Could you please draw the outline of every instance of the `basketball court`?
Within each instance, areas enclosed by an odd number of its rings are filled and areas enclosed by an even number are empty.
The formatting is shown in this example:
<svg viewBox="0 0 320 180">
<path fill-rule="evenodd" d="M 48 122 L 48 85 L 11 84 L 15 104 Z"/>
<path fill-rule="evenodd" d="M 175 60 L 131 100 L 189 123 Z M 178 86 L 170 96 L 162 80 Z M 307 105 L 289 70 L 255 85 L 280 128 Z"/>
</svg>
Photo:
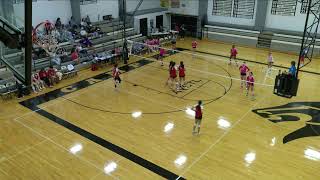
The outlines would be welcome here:
<svg viewBox="0 0 320 180">
<path fill-rule="evenodd" d="M 306 179 L 317 179 L 319 168 L 319 138 L 315 135 L 308 137 L 311 133 L 319 134 L 318 122 L 308 122 L 311 118 L 308 113 L 291 112 L 291 110 L 309 109 L 318 112 L 319 107 L 308 103 L 319 101 L 314 82 L 319 81 L 319 74 L 303 73 L 298 97 L 293 99 L 280 98 L 273 94 L 272 76 L 276 75 L 277 71 L 273 72 L 271 78 L 266 76 L 266 66 L 248 61 L 249 68 L 253 69 L 256 79 L 255 99 L 245 96 L 245 90 L 241 89 L 236 65 L 227 65 L 228 60 L 199 52 L 193 60 L 188 49 L 165 58 L 165 66 L 161 66 L 150 54 L 143 57 L 131 56 L 129 64 L 120 66 L 123 82 L 118 90 L 114 89 L 110 70 L 103 69 L 95 75 L 89 73 L 81 80 L 70 85 L 63 85 L 55 90 L 23 101 L 19 104 L 11 103 L 5 108 L 10 112 L 18 106 L 17 114 L 2 122 L 1 131 L 2 142 L 1 179 L 203 179 L 257 179 L 295 179 L 299 177 Z M 176 94 L 165 85 L 167 78 L 167 65 L 170 60 L 178 62 L 183 60 L 186 66 L 186 89 Z M 199 100 L 204 100 L 204 115 L 201 134 L 197 136 L 191 135 L 194 119 L 193 111 L 189 109 Z M 311 125 L 314 132 L 292 133 L 307 125 Z M 289 117 L 300 117 L 298 121 Z M 282 122 L 282 117 L 289 120 Z M 279 123 L 270 122 L 277 119 Z M 254 49 L 249 50 L 256 53 Z M 289 105 L 285 107 L 277 106 Z"/>
<path fill-rule="evenodd" d="M 85 17 L 80 11 L 91 15 L 101 33 L 93 32 L 92 45 L 85 48 L 92 57 L 79 57 L 77 64 L 71 60 L 64 65 L 72 63 L 79 68 L 73 77 L 64 79 L 40 92 L 33 93 L 20 99 L 3 100 L 0 104 L 0 179 L 52 180 L 99 180 L 110 179 L 151 180 L 160 179 L 181 180 L 185 179 L 200 180 L 204 179 L 239 180 L 275 180 L 294 179 L 315 180 L 320 179 L 320 78 L 320 45 L 317 38 L 320 15 L 315 33 L 306 26 L 302 37 L 284 34 L 280 42 L 275 32 L 267 47 L 259 47 L 262 36 L 268 36 L 268 32 L 257 29 L 268 25 L 267 19 L 278 14 L 282 7 L 297 6 L 297 2 L 289 1 L 271 1 L 265 4 L 258 1 L 197 1 L 197 15 L 192 12 L 194 5 L 191 1 L 166 1 L 152 2 L 118 0 L 114 2 L 119 12 L 115 13 L 110 4 L 103 4 L 108 13 L 101 19 L 98 10 L 99 3 L 104 1 L 87 1 L 68 1 L 51 5 L 56 9 L 70 7 L 70 16 L 77 12 L 78 20 Z M 44 69 L 52 65 L 50 58 L 77 50 L 81 38 L 88 38 L 92 34 L 69 39 L 62 43 L 58 41 L 57 28 L 46 17 L 32 17 L 32 12 L 25 13 L 27 34 L 25 52 L 18 48 L 18 43 L 1 43 L 0 60 L 9 62 L 7 66 L 14 71 L 14 79 L 24 77 L 25 82 L 32 83 L 31 73 L 37 73 L 36 63 Z M 274 94 L 276 76 L 281 72 L 288 71 L 291 61 L 299 61 L 298 69 L 300 82 L 297 96 L 290 98 L 281 97 Z M 248 94 L 246 88 L 241 86 L 239 67 L 233 62 L 229 64 L 230 47 L 235 44 L 238 52 L 237 59 L 238 65 L 247 64 L 254 77 L 254 95 Z M 177 84 L 179 91 L 171 88 L 168 82 L 171 60 L 178 65 L 183 61 L 186 75 L 184 85 Z M 216 16 L 227 18 L 241 18 L 230 22 L 237 26 L 233 28 L 200 23 L 206 15 L 210 5 L 210 16 Z M 200 135 L 192 132 L 195 121 L 194 107 L 202 100 L 202 119 Z M 111 51 L 112 58 L 118 48 L 123 50 L 116 60 L 99 64 L 97 53 Z M 49 56 L 33 60 L 32 43 L 37 45 Z M 173 27 L 182 20 L 190 31 L 185 38 Z M 117 62 L 122 82 L 115 89 L 114 66 Z M 301 12 L 311 14 L 310 2 L 302 1 L 299 5 Z M 13 33 L 21 31 L 13 27 L 2 17 L 10 14 L 8 8 L 0 17 L 0 22 L 5 26 L 7 22 Z M 246 20 L 256 22 L 251 30 L 240 28 Z M 169 26 L 168 32 L 151 32 L 150 28 L 154 21 L 157 30 Z M 270 51 L 275 61 L 270 71 L 267 66 L 267 59 Z M 163 40 L 157 45 L 151 45 L 147 43 L 151 36 Z M 300 66 L 300 57 L 305 50 L 308 46 L 306 54 L 307 63 Z M 164 49 L 163 67 L 158 57 L 160 48 Z M 2 50 L 10 46 L 16 47 L 15 51 L 6 54 Z M 15 5 L 11 4 L 13 13 L 22 1 L 14 1 Z M 35 29 L 31 29 L 33 19 L 40 22 Z M 142 46 L 141 52 L 132 51 L 136 45 Z M 194 40 L 198 43 L 195 52 L 191 51 Z M 271 15 L 260 11 L 264 8 L 269 7 Z M 63 62 L 59 62 L 55 67 L 62 71 Z M 0 9 L 9 4 L 0 1 Z M 32 10 L 32 2 L 23 7 Z M 18 69 L 15 63 L 23 64 L 23 68 Z M 60 48 L 65 50 L 60 53 L 53 52 Z M 119 25 L 114 25 L 114 13 L 117 21 Z M 176 49 L 173 49 L 172 41 L 176 41 Z M 248 10 L 242 15 L 243 6 Z M 286 7 L 283 14 L 292 9 Z M 128 16 L 134 17 L 130 23 Z M 298 47 L 297 53 L 291 51 Z M 67 18 L 61 15 L 63 22 Z M 286 42 L 287 38 L 295 42 Z M 143 6 L 149 7 L 138 11 Z M 97 63 L 97 70 L 92 68 Z M 76 5 L 79 11 L 74 11 Z M 264 23 L 258 20 L 264 18 Z M 34 8 L 34 15 L 38 10 Z"/>
</svg>

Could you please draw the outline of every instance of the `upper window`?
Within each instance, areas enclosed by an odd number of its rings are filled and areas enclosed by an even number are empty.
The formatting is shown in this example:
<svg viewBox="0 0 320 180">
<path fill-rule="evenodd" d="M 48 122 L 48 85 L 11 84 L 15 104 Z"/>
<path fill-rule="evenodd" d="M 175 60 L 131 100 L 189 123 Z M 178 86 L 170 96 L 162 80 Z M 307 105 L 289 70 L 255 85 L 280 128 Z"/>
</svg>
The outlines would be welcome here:
<svg viewBox="0 0 320 180">
<path fill-rule="evenodd" d="M 233 0 L 214 0 L 213 3 L 213 10 L 212 14 L 214 15 L 223 16 L 231 16 L 232 14 L 232 4 Z"/>
<path fill-rule="evenodd" d="M 214 15 L 223 16 L 236 17 L 240 18 L 253 19 L 254 15 L 255 5 L 255 0 L 214 0 L 212 14 Z"/>
<path fill-rule="evenodd" d="M 255 4 L 255 0 L 234 0 L 233 11 L 233 17 L 236 17 L 249 19 L 253 19 L 254 15 Z"/>
<path fill-rule="evenodd" d="M 296 9 L 297 5 L 297 0 L 272 0 L 272 3 L 271 14 L 278 15 L 291 16 L 295 16 Z"/>
</svg>

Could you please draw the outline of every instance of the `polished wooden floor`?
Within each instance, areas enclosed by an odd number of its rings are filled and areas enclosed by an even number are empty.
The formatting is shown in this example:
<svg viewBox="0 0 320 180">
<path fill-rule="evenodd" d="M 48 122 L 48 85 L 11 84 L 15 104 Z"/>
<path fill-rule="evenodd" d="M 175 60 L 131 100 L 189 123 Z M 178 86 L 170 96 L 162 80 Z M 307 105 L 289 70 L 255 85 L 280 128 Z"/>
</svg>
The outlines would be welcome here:
<svg viewBox="0 0 320 180">
<path fill-rule="evenodd" d="M 201 40 L 196 58 L 192 58 L 187 50 L 164 59 L 166 63 L 172 60 L 176 62 L 184 61 L 187 71 L 188 89 L 176 94 L 164 85 L 167 78 L 167 64 L 163 67 L 152 58 L 146 58 L 150 63 L 139 66 L 132 64 L 135 69 L 122 74 L 123 82 L 118 90 L 114 90 L 112 79 L 88 79 L 87 87 L 79 89 L 70 85 L 109 71 L 110 67 L 93 72 L 86 70 L 80 72 L 78 77 L 62 82 L 53 89 L 47 89 L 45 93 L 56 90 L 67 93 L 62 96 L 58 96 L 39 105 L 40 109 L 35 112 L 19 104 L 17 100 L 1 102 L 0 111 L 0 179 L 67 179 L 164 179 L 157 170 L 145 163 L 140 164 L 132 158 L 121 155 L 118 149 L 107 148 L 100 143 L 92 141 L 93 135 L 124 149 L 132 154 L 182 178 L 189 179 L 219 179 L 236 180 L 261 179 L 265 180 L 278 179 L 296 179 L 313 180 L 320 179 L 320 136 L 302 137 L 283 143 L 284 137 L 305 126 L 310 119 L 310 115 L 299 113 L 298 109 L 308 106 L 307 102 L 319 102 L 320 98 L 320 78 L 319 63 L 315 61 L 306 66 L 300 77 L 301 81 L 298 96 L 291 99 L 283 98 L 273 95 L 273 81 L 278 69 L 289 64 L 297 56 L 274 51 L 275 62 L 279 67 L 275 67 L 271 75 L 266 75 L 266 65 L 257 62 L 265 62 L 268 51 L 247 47 L 239 47 L 239 58 L 246 59 L 256 78 L 255 98 L 247 97 L 240 87 L 239 74 L 236 66 L 227 66 L 227 58 L 218 55 L 228 55 L 230 44 Z M 288 114 L 301 118 L 299 121 L 293 121 L 274 123 L 251 110 L 257 109 L 270 108 L 294 102 L 301 102 L 305 103 Z M 193 118 L 187 109 L 195 104 L 198 99 L 204 100 L 204 116 L 200 135 L 192 136 Z M 178 47 L 189 49 L 191 45 L 191 38 L 178 42 Z M 71 130 L 74 125 L 94 135 L 81 134 L 78 130 Z M 139 62 L 140 57 L 131 57 L 130 63 Z M 56 119 L 45 117 L 43 111 L 53 115 Z M 61 125 L 59 118 L 73 125 Z M 23 99 L 34 98 L 41 95 L 34 95 Z M 320 110 L 319 106 L 311 109 Z M 320 134 L 317 128 L 314 133 Z M 320 125 L 317 121 L 313 125 Z"/>
</svg>

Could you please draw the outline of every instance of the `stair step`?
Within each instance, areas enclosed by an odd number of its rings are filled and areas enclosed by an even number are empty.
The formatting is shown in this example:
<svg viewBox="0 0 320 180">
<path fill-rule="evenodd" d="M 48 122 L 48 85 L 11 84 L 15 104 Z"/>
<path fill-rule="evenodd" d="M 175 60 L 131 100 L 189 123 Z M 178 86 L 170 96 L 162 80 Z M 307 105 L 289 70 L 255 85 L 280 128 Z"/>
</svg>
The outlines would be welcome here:
<svg viewBox="0 0 320 180">
<path fill-rule="evenodd" d="M 258 37 L 258 41 L 256 47 L 261 48 L 269 48 L 271 47 L 271 43 L 273 35 L 273 34 L 274 33 L 265 31 L 261 33 L 260 33 Z"/>
<path fill-rule="evenodd" d="M 258 37 L 257 47 L 260 48 L 269 48 L 271 47 L 271 43 L 273 35 L 273 33 L 271 32 L 265 31 L 261 33 L 260 33 Z"/>
</svg>

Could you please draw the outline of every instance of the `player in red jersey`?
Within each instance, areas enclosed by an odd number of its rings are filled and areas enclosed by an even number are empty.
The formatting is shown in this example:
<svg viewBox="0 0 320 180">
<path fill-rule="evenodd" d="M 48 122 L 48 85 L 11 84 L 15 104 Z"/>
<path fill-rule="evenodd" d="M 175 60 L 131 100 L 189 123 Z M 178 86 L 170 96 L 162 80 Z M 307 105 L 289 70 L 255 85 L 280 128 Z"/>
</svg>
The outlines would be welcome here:
<svg viewBox="0 0 320 180">
<path fill-rule="evenodd" d="M 159 52 L 159 59 L 161 62 L 161 66 L 163 66 L 163 58 L 165 54 L 165 49 L 162 48 L 160 44 L 159 49 L 160 47 Z"/>
<path fill-rule="evenodd" d="M 179 69 L 178 67 L 179 73 L 179 82 L 181 89 L 183 85 L 184 85 L 185 79 L 185 69 L 183 61 L 181 61 L 180 64 Z"/>
<path fill-rule="evenodd" d="M 230 51 L 230 59 L 228 60 L 230 60 L 229 64 L 231 65 L 231 62 L 232 58 L 233 58 L 237 66 L 238 66 L 237 60 L 236 59 L 238 52 L 235 46 L 236 45 L 232 45 L 232 49 Z"/>
<path fill-rule="evenodd" d="M 165 85 L 168 85 L 169 84 L 170 76 L 170 70 L 172 66 L 173 62 L 174 61 L 170 61 L 168 69 L 169 75 L 168 79 L 167 80 Z"/>
<path fill-rule="evenodd" d="M 170 74 L 171 88 L 177 93 L 178 88 L 177 87 L 177 73 L 175 65 L 175 62 L 172 62 L 172 64 L 170 68 Z"/>
<path fill-rule="evenodd" d="M 199 99 L 198 103 L 193 109 L 195 112 L 195 122 L 193 128 L 193 134 L 197 133 L 198 134 L 200 133 L 200 127 L 202 119 L 202 114 L 203 116 L 202 109 L 201 104 L 202 106 L 202 101 L 200 100 Z M 196 131 L 197 128 L 197 132 Z"/>
<path fill-rule="evenodd" d="M 254 79 L 253 74 L 254 73 L 250 72 L 248 77 L 247 78 L 246 82 L 247 80 L 247 94 L 246 95 L 248 96 L 250 90 L 251 92 L 252 97 L 254 97 Z"/>
<path fill-rule="evenodd" d="M 113 72 L 112 70 L 113 73 L 112 73 L 115 85 L 115 88 L 117 88 L 117 86 L 121 83 L 120 72 L 118 68 L 118 66 L 116 63 L 113 68 Z"/>
<path fill-rule="evenodd" d="M 246 83 L 247 72 L 251 71 L 250 70 L 246 64 L 246 62 L 242 62 L 244 63 L 239 67 L 241 82 L 241 88 L 243 88 L 243 84 L 245 87 Z"/>
<path fill-rule="evenodd" d="M 192 42 L 192 58 L 194 58 L 196 50 L 198 44 L 196 40 L 195 40 L 193 41 Z"/>
</svg>

